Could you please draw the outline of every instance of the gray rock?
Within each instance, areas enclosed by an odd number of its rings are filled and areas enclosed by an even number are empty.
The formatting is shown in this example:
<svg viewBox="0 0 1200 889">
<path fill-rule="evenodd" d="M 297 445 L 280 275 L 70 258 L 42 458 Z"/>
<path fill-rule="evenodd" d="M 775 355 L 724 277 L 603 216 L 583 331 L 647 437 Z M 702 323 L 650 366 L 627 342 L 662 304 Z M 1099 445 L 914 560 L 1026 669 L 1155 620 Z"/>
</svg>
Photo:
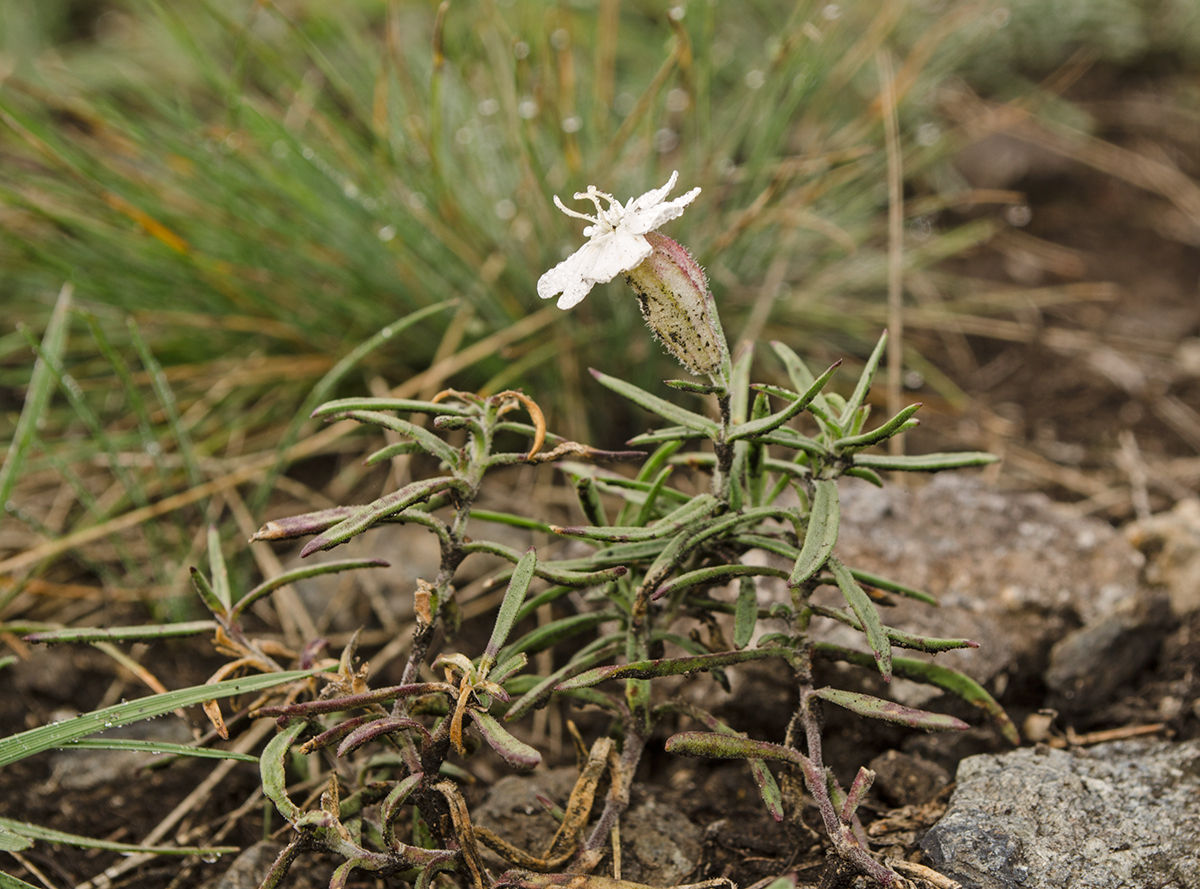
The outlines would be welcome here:
<svg viewBox="0 0 1200 889">
<path fill-rule="evenodd" d="M 933 866 L 968 889 L 1192 889 L 1200 882 L 1200 740 L 1181 744 L 1116 742 L 1077 752 L 1027 748 L 1005 754 L 970 757 L 959 765 L 956 788 L 946 815 L 926 835 L 921 845 Z"/>
<path fill-rule="evenodd" d="M 936 595 L 943 606 L 936 609 L 904 598 L 882 612 L 885 623 L 925 635 L 965 637 L 980 641 L 980 648 L 938 654 L 937 663 L 968 673 L 998 695 L 1014 683 L 1040 683 L 1052 646 L 1071 630 L 1102 620 L 1125 602 L 1142 596 L 1138 577 L 1143 558 L 1116 530 L 1097 520 L 1071 515 L 1041 495 L 998 492 L 965 474 L 941 474 L 919 489 L 877 488 L 855 483 L 842 484 L 842 526 L 836 553 L 848 566 L 869 570 Z M 920 707 L 923 688 L 894 683 L 896 696 L 909 695 L 903 702 Z M 854 631 L 833 628 L 834 641 L 862 646 Z M 821 591 L 838 605 L 836 591 Z"/>
</svg>

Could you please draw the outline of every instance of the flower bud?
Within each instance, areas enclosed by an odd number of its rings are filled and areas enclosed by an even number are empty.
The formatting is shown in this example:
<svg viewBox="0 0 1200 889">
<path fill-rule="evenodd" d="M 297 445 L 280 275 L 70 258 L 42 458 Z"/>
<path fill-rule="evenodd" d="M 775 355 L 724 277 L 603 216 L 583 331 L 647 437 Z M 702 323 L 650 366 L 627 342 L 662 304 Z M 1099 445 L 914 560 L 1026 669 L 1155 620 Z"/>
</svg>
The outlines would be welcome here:
<svg viewBox="0 0 1200 889">
<path fill-rule="evenodd" d="M 651 230 L 644 235 L 652 248 L 650 255 L 637 266 L 626 273 L 626 279 L 637 296 L 643 316 L 654 335 L 681 364 L 697 376 L 718 374 L 728 355 L 728 349 L 718 316 L 714 298 L 709 290 L 705 273 L 688 251 L 677 242 Z"/>
</svg>

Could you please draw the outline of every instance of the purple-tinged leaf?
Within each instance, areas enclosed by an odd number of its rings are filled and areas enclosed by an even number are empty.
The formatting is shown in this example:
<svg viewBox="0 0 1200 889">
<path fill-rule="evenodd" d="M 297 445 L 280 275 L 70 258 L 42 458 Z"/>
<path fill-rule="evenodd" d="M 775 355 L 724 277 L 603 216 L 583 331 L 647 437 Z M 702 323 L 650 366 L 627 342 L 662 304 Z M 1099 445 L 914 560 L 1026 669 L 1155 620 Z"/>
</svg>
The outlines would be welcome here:
<svg viewBox="0 0 1200 889">
<path fill-rule="evenodd" d="M 427 500 L 435 494 L 451 488 L 462 488 L 462 483 L 452 477 L 441 477 L 412 483 L 375 501 L 360 508 L 351 516 L 323 532 L 305 545 L 300 554 L 302 558 L 320 550 L 327 550 L 345 542 L 385 518 L 418 503 Z"/>
<path fill-rule="evenodd" d="M 969 729 L 968 724 L 954 717 L 908 707 L 892 701 L 861 693 L 826 687 L 812 691 L 813 695 L 849 710 L 861 716 L 880 719 L 894 723 L 931 732 Z"/>
<path fill-rule="evenodd" d="M 471 715 L 484 740 L 510 765 L 521 771 L 531 770 L 539 764 L 542 758 L 538 751 L 511 735 L 498 721 L 485 711 L 472 710 Z"/>
<path fill-rule="evenodd" d="M 417 772 L 401 780 L 389 793 L 381 805 L 380 816 L 385 844 L 391 849 L 395 843 L 394 822 L 398 814 L 399 807 L 404 803 L 419 784 L 424 776 L 422 772 Z"/>
<path fill-rule="evenodd" d="M 259 708 L 251 713 L 251 718 L 278 718 L 284 725 L 296 719 L 307 719 L 315 715 L 352 710 L 370 705 L 389 702 L 401 698 L 416 697 L 440 693 L 457 697 L 457 690 L 454 686 L 440 682 L 429 682 L 394 686 L 346 696 L 287 705 L 282 705 Z"/>
<path fill-rule="evenodd" d="M 370 722 L 355 729 L 341 743 L 337 751 L 337 756 L 341 757 L 362 745 L 380 736 L 408 729 L 413 729 L 417 730 L 428 739 L 430 735 L 423 725 L 415 720 L 404 717 L 389 717 Z"/>
<path fill-rule="evenodd" d="M 338 506 L 332 508 L 268 521 L 250 538 L 250 542 L 291 539 L 321 532 L 354 514 L 358 507 Z"/>
</svg>

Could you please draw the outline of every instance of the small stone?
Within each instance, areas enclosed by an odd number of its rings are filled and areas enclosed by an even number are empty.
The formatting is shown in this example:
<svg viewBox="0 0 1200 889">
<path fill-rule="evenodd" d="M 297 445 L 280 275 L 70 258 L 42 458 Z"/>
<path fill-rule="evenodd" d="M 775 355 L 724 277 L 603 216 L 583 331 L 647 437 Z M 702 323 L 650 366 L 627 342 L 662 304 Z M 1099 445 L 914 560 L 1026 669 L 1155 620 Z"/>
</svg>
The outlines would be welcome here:
<svg viewBox="0 0 1200 889">
<path fill-rule="evenodd" d="M 872 759 L 869 768 L 877 774 L 873 787 L 892 806 L 921 806 L 934 800 L 950 782 L 950 775 L 943 767 L 921 757 L 895 750 L 890 750 Z"/>
</svg>

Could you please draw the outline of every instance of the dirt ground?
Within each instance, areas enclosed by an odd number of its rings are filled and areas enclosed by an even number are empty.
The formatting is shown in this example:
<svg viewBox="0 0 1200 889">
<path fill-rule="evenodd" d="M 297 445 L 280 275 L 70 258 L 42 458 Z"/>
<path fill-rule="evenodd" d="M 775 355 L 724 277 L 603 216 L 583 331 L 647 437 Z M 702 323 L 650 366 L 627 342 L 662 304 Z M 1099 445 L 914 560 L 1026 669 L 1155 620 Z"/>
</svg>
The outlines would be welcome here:
<svg viewBox="0 0 1200 889">
<path fill-rule="evenodd" d="M 1038 144 L 997 136 L 967 158 L 980 187 L 1005 187 L 1026 193 L 1029 211 L 986 210 L 1007 216 L 1007 231 L 988 246 L 953 263 L 954 271 L 1031 288 L 1106 281 L 1113 286 L 1092 288 L 1092 298 L 1026 308 L 987 331 L 910 328 L 907 335 L 922 353 L 941 356 L 941 367 L 971 399 L 963 413 L 932 401 L 922 430 L 910 439 L 910 450 L 981 448 L 1001 454 L 1005 461 L 987 480 L 1003 488 L 1038 491 L 1118 525 L 1200 493 L 1200 188 L 1177 186 L 1200 177 L 1200 128 L 1186 127 L 1162 96 L 1161 73 L 1092 70 L 1067 92 L 1099 121 L 1099 132 L 1119 153 L 1080 160 Z M 688 880 L 728 875 L 743 888 L 792 868 L 801 882 L 816 882 L 825 863 L 820 830 L 782 829 L 768 819 L 743 767 L 676 759 L 648 752 L 643 775 L 660 800 L 703 827 L 700 863 Z M 196 760 L 92 782 L 65 772 L 62 758 L 44 754 L 6 767 L 0 778 L 0 815 L 116 841 L 141 842 L 213 768 Z M 111 659 L 91 649 L 65 647 L 38 653 L 35 668 L 11 667 L 5 695 L 0 695 L 0 734 L 7 735 L 50 720 L 63 711 L 142 694 L 136 684 L 117 675 Z M 233 767 L 204 803 L 167 831 L 167 837 L 248 847 L 280 827 L 281 820 L 265 821 L 255 768 Z M 1191 615 L 1126 697 L 1112 706 L 1094 730 L 1157 721 L 1166 689 L 1190 688 L 1191 700 L 1200 696 L 1200 615 Z M 943 808 L 951 787 L 936 775 L 916 774 L 902 763 L 895 793 L 869 802 L 867 827 L 874 837 L 907 852 Z M 114 878 L 110 885 L 151 888 L 211 886 L 231 861 L 157 859 Z M 117 852 L 84 852 L 42 845 L 23 854 L 52 887 L 76 886 L 123 860 Z M 207 641 L 157 643 L 151 655 L 157 675 L 174 688 L 201 681 L 219 664 Z M 899 747 L 902 733 L 849 722 L 829 726 L 859 765 Z M 779 737 L 792 705 L 785 690 L 763 685 L 760 699 L 740 701 L 738 709 L 764 727 L 763 736 Z M 294 885 L 323 885 L 332 863 L 308 858 Z M 1032 711 L 1038 700 L 1001 700 L 1005 705 Z M 351 886 L 392 885 L 356 875 Z M 1000 749 L 981 736 L 974 749 Z M 1195 735 L 1197 719 L 1176 726 Z M 139 620 L 136 608 L 112 619 Z M 486 788 L 471 791 L 477 803 Z"/>
</svg>

